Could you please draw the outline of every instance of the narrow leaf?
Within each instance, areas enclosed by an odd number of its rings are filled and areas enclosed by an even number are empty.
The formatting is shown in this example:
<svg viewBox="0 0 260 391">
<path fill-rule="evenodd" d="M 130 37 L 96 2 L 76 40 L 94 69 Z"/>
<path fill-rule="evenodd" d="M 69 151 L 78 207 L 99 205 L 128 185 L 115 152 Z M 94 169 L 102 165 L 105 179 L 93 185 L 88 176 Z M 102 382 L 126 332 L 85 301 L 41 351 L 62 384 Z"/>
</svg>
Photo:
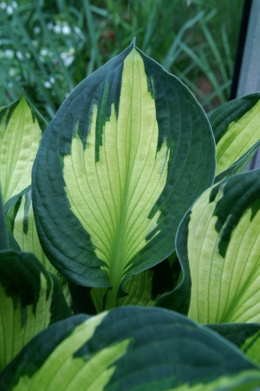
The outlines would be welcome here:
<svg viewBox="0 0 260 391">
<path fill-rule="evenodd" d="M 260 93 L 254 93 L 238 99 L 234 100 L 222 105 L 213 112 L 209 117 L 213 130 L 217 146 L 217 163 L 216 180 L 219 181 L 228 176 L 241 172 L 259 148 L 260 144 Z"/>
<path fill-rule="evenodd" d="M 0 370 L 4 368 L 15 356 L 33 337 L 52 323 L 70 315 L 70 312 L 63 296 L 61 288 L 57 279 L 55 276 L 47 273 L 37 259 L 31 253 L 19 253 L 11 251 L 0 251 L 0 339 L 1 343 L 0 356 Z"/>
<path fill-rule="evenodd" d="M 0 174 L 0 180 L 2 188 L 3 202 L 5 203 L 13 196 L 19 193 L 31 184 L 31 170 L 40 141 L 42 134 L 42 128 L 46 125 L 43 119 L 27 101 L 23 94 L 21 99 L 7 106 L 0 109 L 0 165 L 1 169 Z"/>
<path fill-rule="evenodd" d="M 188 264 L 191 278 L 191 296 L 188 316 L 204 324 L 213 323 L 251 322 L 260 322 L 260 238 L 259 234 L 260 218 L 260 170 L 255 170 L 250 172 L 230 177 L 204 192 L 195 203 L 182 223 L 177 239 L 177 248 L 182 264 Z"/>
<path fill-rule="evenodd" d="M 220 391 L 253 389 L 260 382 L 260 372 L 258 367 L 244 357 L 235 347 L 215 333 L 174 312 L 154 308 L 134 307 L 123 307 L 89 318 L 83 315 L 78 315 L 57 323 L 53 325 L 33 339 L 1 375 L 2 391 L 19 391 L 31 389 L 42 391 L 62 389 L 68 391 L 77 390 L 102 391 L 138 391 L 193 390 Z"/>
<path fill-rule="evenodd" d="M 200 193 L 212 183 L 215 170 L 215 147 L 210 125 L 201 107 L 193 96 L 181 82 L 132 45 L 81 83 L 66 100 L 45 132 L 33 170 L 33 201 L 37 228 L 42 245 L 48 257 L 58 270 L 75 284 L 93 287 L 113 287 L 108 291 L 106 309 L 115 306 L 122 283 L 127 281 L 131 276 L 149 268 L 166 258 L 174 249 L 174 238 L 179 222 L 190 205 Z"/>
</svg>

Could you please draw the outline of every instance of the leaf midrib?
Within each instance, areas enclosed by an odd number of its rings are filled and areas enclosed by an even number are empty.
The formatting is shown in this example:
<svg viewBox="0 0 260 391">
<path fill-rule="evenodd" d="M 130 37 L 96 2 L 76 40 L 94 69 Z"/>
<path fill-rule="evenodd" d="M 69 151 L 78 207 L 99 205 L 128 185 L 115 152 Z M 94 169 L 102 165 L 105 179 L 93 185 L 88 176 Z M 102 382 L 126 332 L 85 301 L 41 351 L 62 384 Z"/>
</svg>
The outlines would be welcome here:
<svg viewBox="0 0 260 391">
<path fill-rule="evenodd" d="M 126 163 L 126 175 L 124 189 L 121 206 L 120 207 L 118 228 L 115 237 L 115 243 L 112 248 L 111 255 L 111 261 L 109 269 L 110 282 L 113 288 L 118 289 L 122 279 L 125 266 L 126 266 L 124 261 L 123 252 L 124 246 L 123 246 L 126 228 L 126 219 L 128 202 L 127 200 L 127 196 L 129 192 L 129 187 L 132 175 L 133 169 L 133 162 L 130 168 L 130 157 L 132 141 L 131 133 L 125 136 L 129 137 L 129 147 L 127 152 Z M 131 97 L 131 101 L 128 118 L 128 121 L 131 121 L 129 128 L 127 122 L 127 129 L 132 129 L 132 114 L 133 116 L 132 108 L 134 91 L 132 89 Z M 140 129 L 139 131 L 139 141 L 140 139 Z M 134 87 L 134 80 L 132 84 Z M 135 157 L 137 152 L 135 151 Z M 134 69 L 133 76 L 135 72 Z"/>
</svg>

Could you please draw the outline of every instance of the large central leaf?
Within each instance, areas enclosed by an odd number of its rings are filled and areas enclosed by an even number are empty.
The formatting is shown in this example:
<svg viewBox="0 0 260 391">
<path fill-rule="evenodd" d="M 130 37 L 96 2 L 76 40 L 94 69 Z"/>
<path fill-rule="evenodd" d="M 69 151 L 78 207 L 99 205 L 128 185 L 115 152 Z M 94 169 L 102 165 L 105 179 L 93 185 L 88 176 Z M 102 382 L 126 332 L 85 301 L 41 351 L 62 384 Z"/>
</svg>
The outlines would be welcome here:
<svg viewBox="0 0 260 391">
<path fill-rule="evenodd" d="M 66 185 L 66 190 L 72 211 L 90 235 L 97 257 L 105 262 L 112 286 L 118 283 L 126 271 L 130 261 L 141 250 L 159 233 L 158 220 L 161 213 L 159 208 L 150 216 L 152 210 L 166 184 L 170 151 L 165 140 L 157 152 L 158 138 L 158 127 L 155 102 L 147 88 L 147 80 L 142 59 L 139 53 L 134 49 L 125 60 L 124 65 L 119 109 L 117 118 L 114 104 L 112 104 L 110 118 L 104 125 L 98 160 L 95 153 L 98 143 L 96 126 L 98 111 L 97 105 L 93 104 L 90 129 L 85 150 L 77 130 L 76 136 L 72 142 L 72 153 L 64 158 L 64 178 Z"/>
<path fill-rule="evenodd" d="M 174 238 L 179 222 L 190 205 L 200 193 L 212 183 L 215 171 L 215 146 L 210 125 L 201 107 L 185 86 L 135 47 L 131 46 L 81 83 L 66 100 L 47 129 L 38 152 L 33 171 L 33 200 L 36 223 L 42 245 L 48 257 L 61 272 L 71 281 L 82 286 L 103 287 L 113 287 L 108 296 L 109 306 L 114 305 L 121 283 L 132 276 L 160 262 L 174 250 Z"/>
</svg>

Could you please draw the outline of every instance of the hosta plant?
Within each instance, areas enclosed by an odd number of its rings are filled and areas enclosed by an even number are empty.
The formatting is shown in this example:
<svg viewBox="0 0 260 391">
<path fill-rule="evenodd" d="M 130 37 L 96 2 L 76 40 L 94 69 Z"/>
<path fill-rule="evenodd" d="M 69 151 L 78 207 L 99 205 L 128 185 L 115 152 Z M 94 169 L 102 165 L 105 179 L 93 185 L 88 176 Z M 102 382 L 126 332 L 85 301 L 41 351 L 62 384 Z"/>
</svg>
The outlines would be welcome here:
<svg viewBox="0 0 260 391">
<path fill-rule="evenodd" d="M 260 142 L 260 92 L 224 104 L 207 117 L 201 106 L 183 83 L 138 49 L 133 42 L 127 49 L 78 85 L 67 98 L 45 130 L 44 120 L 23 95 L 20 100 L 0 109 L 0 174 L 2 194 L 0 205 L 0 311 L 0 378 L 1 390 L 71 390 L 133 390 L 260 390 L 260 234 L 260 170 L 240 173 L 257 150 Z"/>
</svg>

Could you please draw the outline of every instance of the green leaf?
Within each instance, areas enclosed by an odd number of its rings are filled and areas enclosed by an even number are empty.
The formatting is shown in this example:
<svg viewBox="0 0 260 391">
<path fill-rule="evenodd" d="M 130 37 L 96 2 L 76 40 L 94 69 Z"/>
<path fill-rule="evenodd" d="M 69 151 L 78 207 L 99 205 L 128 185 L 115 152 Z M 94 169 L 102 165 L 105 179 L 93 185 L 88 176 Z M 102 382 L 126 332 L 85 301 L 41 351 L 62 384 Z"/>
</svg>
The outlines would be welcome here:
<svg viewBox="0 0 260 391">
<path fill-rule="evenodd" d="M 71 314 L 63 296 L 59 282 L 55 276 L 47 273 L 33 254 L 27 253 L 17 252 L 10 250 L 0 252 L 0 339 L 1 343 L 0 356 L 0 370 L 4 368 L 31 339 L 34 336 L 47 327 L 52 323 L 65 318 Z"/>
<path fill-rule="evenodd" d="M 5 250 L 9 248 L 10 247 L 9 238 L 7 227 L 6 225 L 4 212 L 2 196 L 1 187 L 0 185 L 0 228 L 1 226 L 0 235 L 0 250 Z"/>
<path fill-rule="evenodd" d="M 187 260 L 187 250 L 185 246 L 182 246 L 182 252 L 181 259 L 179 255 L 180 262 L 175 260 L 175 265 L 177 265 L 177 274 L 178 278 L 177 283 L 172 291 L 164 294 L 156 300 L 156 306 L 157 306 L 173 310 L 185 315 L 187 315 L 189 308 L 190 303 L 191 287 L 191 278 L 190 273 L 189 264 Z M 187 238 L 188 232 L 187 225 L 181 223 L 178 228 L 176 239 L 177 242 L 177 237 L 182 237 Z M 176 253 L 178 253 L 178 248 L 176 245 Z M 179 272 L 179 268 L 181 268 L 181 272 Z"/>
<path fill-rule="evenodd" d="M 167 259 L 152 268 L 131 277 L 125 284 L 125 292 L 122 291 L 118 302 L 118 306 L 134 305 L 153 306 L 161 295 L 173 289 L 173 273 Z M 103 311 L 107 292 L 107 288 L 91 288 L 79 286 L 73 283 L 69 283 L 70 290 L 74 307 L 78 313 L 96 314 Z"/>
<path fill-rule="evenodd" d="M 82 82 L 65 101 L 46 131 L 39 149 L 33 170 L 33 201 L 37 228 L 41 242 L 48 257 L 58 270 L 75 284 L 93 287 L 113 287 L 108 291 L 106 309 L 116 305 L 117 294 L 121 287 L 131 276 L 149 268 L 166 258 L 174 249 L 174 238 L 179 223 L 185 212 L 200 193 L 212 183 L 215 171 L 215 146 L 210 125 L 201 107 L 187 88 L 176 78 L 168 73 L 158 64 L 146 56 L 138 49 L 132 45 L 123 52 Z"/>
<path fill-rule="evenodd" d="M 236 324 L 219 324 L 209 325 L 210 328 L 219 333 L 219 334 L 227 339 L 238 347 L 249 357 L 253 360 L 260 366 L 260 323 L 238 323 Z"/>
<path fill-rule="evenodd" d="M 259 235 L 260 217 L 260 170 L 256 170 L 230 177 L 205 191 L 197 200 L 183 221 L 177 239 L 177 250 L 182 264 L 189 268 L 191 279 L 191 295 L 188 316 L 204 324 L 213 323 L 260 322 L 260 292 L 259 288 L 260 278 L 260 239 Z"/>
<path fill-rule="evenodd" d="M 216 182 L 228 176 L 241 172 L 251 159 L 258 149 L 260 145 L 260 93 L 254 93 L 223 104 L 212 113 L 209 117 L 213 130 L 217 146 L 217 161 Z"/>
<path fill-rule="evenodd" d="M 173 390 L 177 391 L 200 390 L 210 391 L 245 390 L 259 385 L 260 377 L 259 368 L 245 358 L 235 347 L 215 333 L 174 312 L 160 309 L 140 307 L 123 307 L 89 318 L 83 315 L 78 315 L 53 325 L 33 339 L 1 375 L 2 391 L 24 391 L 29 389 L 43 391 L 60 389 L 64 390 L 113 391 L 158 391 Z"/>
<path fill-rule="evenodd" d="M 31 186 L 30 186 L 24 190 L 20 193 L 10 199 L 5 206 L 6 214 L 6 219 L 9 231 L 12 233 L 15 239 L 20 247 L 21 251 L 30 252 L 34 254 L 44 267 L 47 271 L 55 274 L 59 273 L 50 262 L 44 253 L 40 244 L 36 228 L 33 210 L 32 206 L 31 193 Z"/>
<path fill-rule="evenodd" d="M 125 285 L 125 289 L 128 294 L 124 296 L 117 301 L 119 306 L 125 305 L 129 305 L 150 306 L 155 305 L 157 299 L 163 294 L 173 289 L 173 277 L 171 268 L 169 263 L 167 259 L 152 268 L 141 273 L 133 276 L 127 281 Z"/>
<path fill-rule="evenodd" d="M 41 263 L 45 269 L 45 270 L 54 274 L 58 277 L 62 285 L 63 292 L 69 305 L 71 304 L 71 298 L 68 289 L 66 280 L 50 262 L 44 253 L 40 243 L 36 227 L 32 205 L 31 192 L 31 185 L 19 194 L 11 198 L 5 205 L 6 215 L 6 219 L 9 230 L 12 234 L 21 251 L 33 253 Z"/>
<path fill-rule="evenodd" d="M 19 193 L 31 184 L 31 171 L 36 154 L 42 135 L 42 130 L 46 124 L 42 118 L 28 102 L 22 94 L 22 98 L 7 106 L 0 108 L 0 164 L 1 168 L 0 175 L 0 181 L 2 189 L 3 201 L 5 203 L 13 196 Z"/>
</svg>

